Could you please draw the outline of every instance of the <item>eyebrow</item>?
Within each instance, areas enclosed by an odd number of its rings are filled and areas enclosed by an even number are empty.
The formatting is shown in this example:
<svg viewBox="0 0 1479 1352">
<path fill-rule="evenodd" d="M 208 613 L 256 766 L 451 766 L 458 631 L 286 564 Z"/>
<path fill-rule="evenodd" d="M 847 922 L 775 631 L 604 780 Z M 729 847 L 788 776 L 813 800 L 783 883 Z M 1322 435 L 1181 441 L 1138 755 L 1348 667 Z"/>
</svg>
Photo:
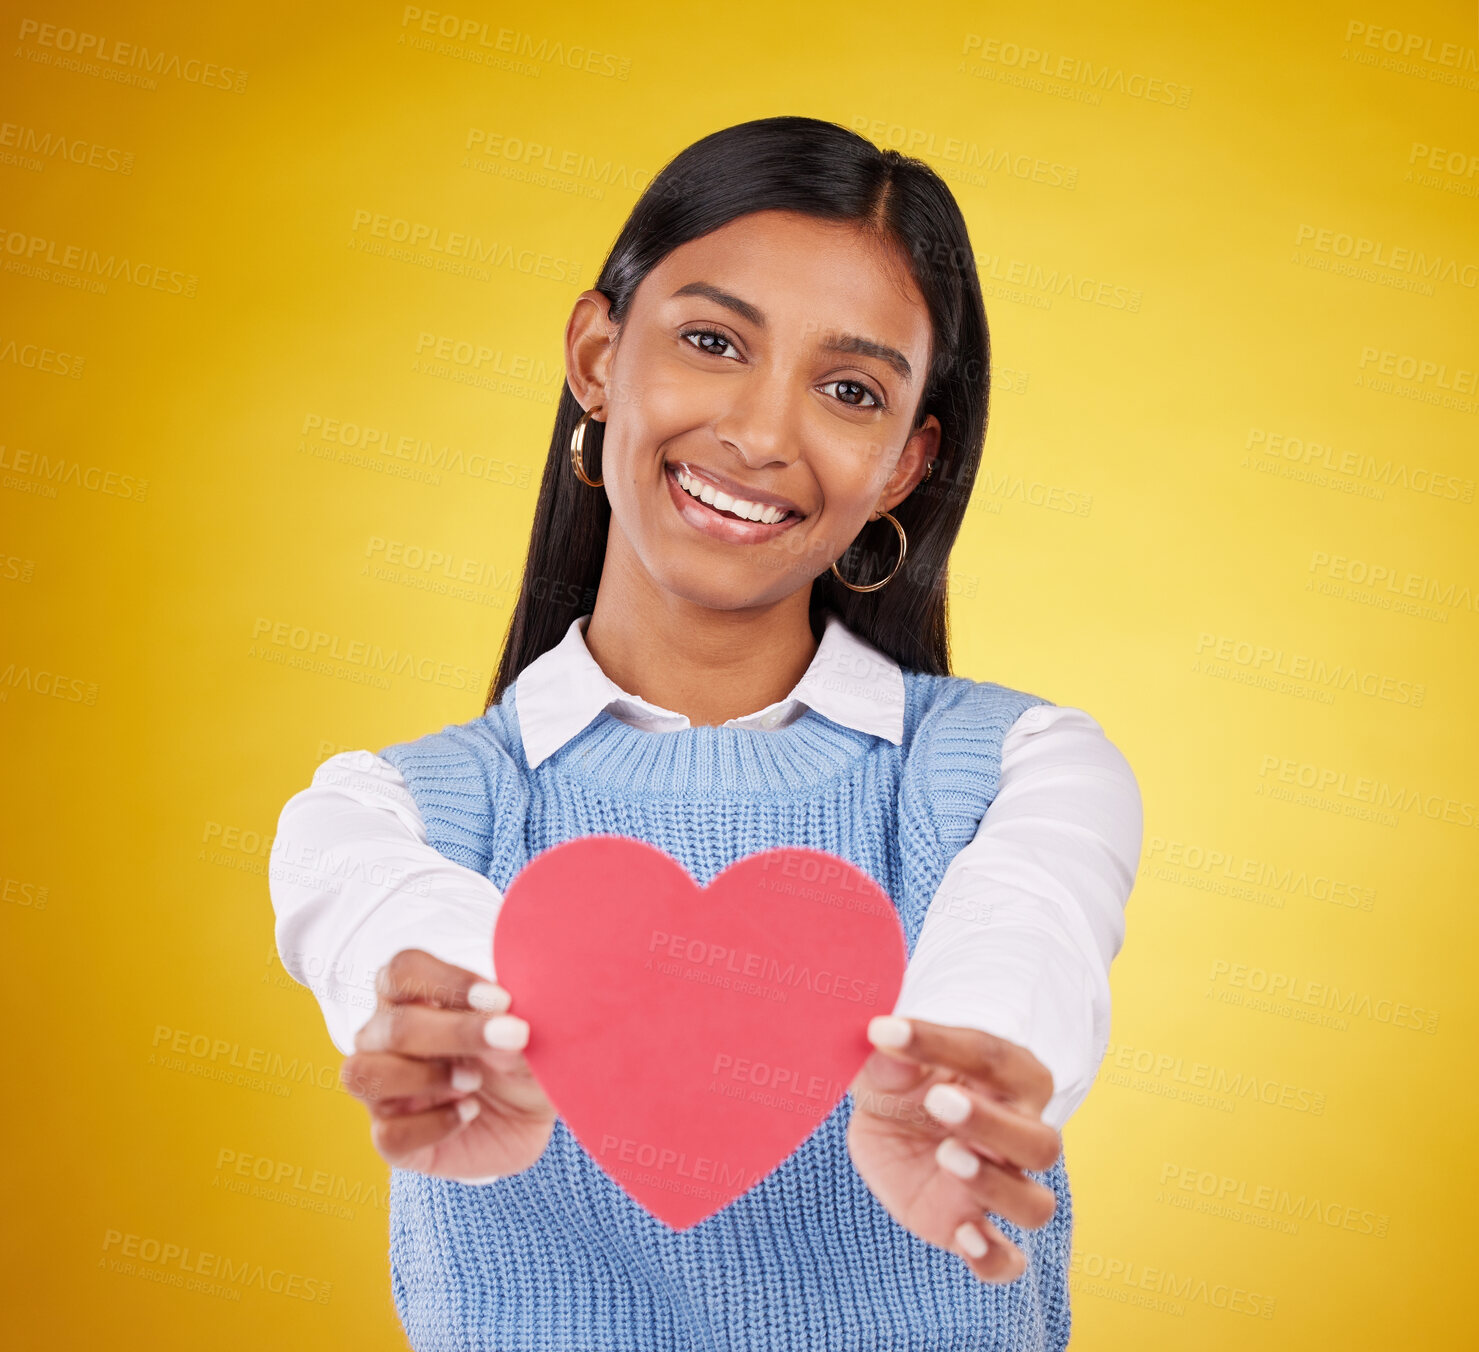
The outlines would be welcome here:
<svg viewBox="0 0 1479 1352">
<path fill-rule="evenodd" d="M 824 350 L 873 357 L 884 361 L 894 368 L 905 381 L 912 381 L 912 366 L 904 355 L 895 348 L 857 335 L 844 333 L 829 338 L 823 345 Z M 765 316 L 757 307 L 710 283 L 695 280 L 679 288 L 672 294 L 672 298 L 685 295 L 703 296 L 734 312 L 758 328 L 765 329 L 766 323 Z"/>
</svg>

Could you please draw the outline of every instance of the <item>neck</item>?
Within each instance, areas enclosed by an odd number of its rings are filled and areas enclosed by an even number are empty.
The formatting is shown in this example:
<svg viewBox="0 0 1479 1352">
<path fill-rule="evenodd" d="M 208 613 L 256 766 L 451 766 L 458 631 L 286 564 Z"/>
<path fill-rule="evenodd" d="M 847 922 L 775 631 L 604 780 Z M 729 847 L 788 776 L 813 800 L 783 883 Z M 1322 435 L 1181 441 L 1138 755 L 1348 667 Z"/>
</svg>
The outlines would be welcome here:
<svg viewBox="0 0 1479 1352">
<path fill-rule="evenodd" d="M 665 590 L 640 568 L 619 566 L 609 550 L 592 613 L 584 634 L 588 650 L 603 672 L 624 690 L 686 716 L 694 726 L 714 726 L 755 712 L 787 697 L 812 662 L 818 647 L 809 621 L 810 587 L 804 587 L 781 599 L 744 608 L 716 609 Z"/>
</svg>

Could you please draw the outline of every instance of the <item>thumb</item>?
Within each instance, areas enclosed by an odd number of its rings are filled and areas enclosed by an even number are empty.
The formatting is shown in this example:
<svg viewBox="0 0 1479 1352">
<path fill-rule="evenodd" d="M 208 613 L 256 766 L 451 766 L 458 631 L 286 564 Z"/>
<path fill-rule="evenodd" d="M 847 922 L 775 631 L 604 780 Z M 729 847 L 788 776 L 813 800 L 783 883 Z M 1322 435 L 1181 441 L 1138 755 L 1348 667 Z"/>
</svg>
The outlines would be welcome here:
<svg viewBox="0 0 1479 1352">
<path fill-rule="evenodd" d="M 873 1088 L 889 1092 L 903 1092 L 916 1085 L 927 1068 L 919 1064 L 885 1052 L 875 1050 L 864 1063 L 862 1074 Z"/>
<path fill-rule="evenodd" d="M 855 1081 L 857 1087 L 884 1094 L 895 1094 L 905 1092 L 917 1085 L 928 1072 L 928 1066 L 912 1059 L 905 1053 L 894 1049 L 907 1045 L 912 1039 L 912 1028 L 907 1020 L 889 1016 L 879 1016 L 869 1022 L 868 1037 L 876 1048 L 865 1061 Z"/>
</svg>

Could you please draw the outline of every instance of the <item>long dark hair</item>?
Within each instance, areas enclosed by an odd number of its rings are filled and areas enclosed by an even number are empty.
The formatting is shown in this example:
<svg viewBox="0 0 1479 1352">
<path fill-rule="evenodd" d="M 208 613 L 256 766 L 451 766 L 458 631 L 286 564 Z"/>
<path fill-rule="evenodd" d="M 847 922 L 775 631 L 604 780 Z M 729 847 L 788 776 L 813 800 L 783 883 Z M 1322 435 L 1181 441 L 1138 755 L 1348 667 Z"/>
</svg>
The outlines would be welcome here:
<svg viewBox="0 0 1479 1352">
<path fill-rule="evenodd" d="M 639 284 L 672 250 L 746 214 L 769 209 L 788 210 L 868 228 L 903 248 L 932 317 L 932 359 L 917 418 L 934 413 L 943 429 L 932 473 L 891 512 L 907 533 L 907 560 L 885 587 L 873 592 L 849 591 L 827 568 L 813 582 L 809 606 L 813 634 L 820 638 L 826 609 L 834 610 L 852 630 L 903 666 L 933 674 L 950 674 L 946 586 L 947 565 L 978 469 L 987 422 L 990 382 L 989 335 L 975 262 L 964 220 L 947 184 L 924 162 L 877 146 L 840 124 L 798 116 L 775 116 L 712 132 L 678 154 L 649 182 L 610 250 L 596 282 L 617 322 L 623 318 Z M 582 484 L 571 468 L 570 437 L 583 411 L 566 382 L 562 389 L 535 511 L 521 587 L 487 703 L 490 708 L 529 663 L 558 644 L 576 617 L 593 610 L 606 548 L 611 506 L 604 491 Z M 883 577 L 898 559 L 898 533 L 882 517 L 868 524 L 837 564 L 838 571 L 858 584 Z M 583 459 L 588 476 L 598 478 L 601 423 L 587 425 Z"/>
</svg>

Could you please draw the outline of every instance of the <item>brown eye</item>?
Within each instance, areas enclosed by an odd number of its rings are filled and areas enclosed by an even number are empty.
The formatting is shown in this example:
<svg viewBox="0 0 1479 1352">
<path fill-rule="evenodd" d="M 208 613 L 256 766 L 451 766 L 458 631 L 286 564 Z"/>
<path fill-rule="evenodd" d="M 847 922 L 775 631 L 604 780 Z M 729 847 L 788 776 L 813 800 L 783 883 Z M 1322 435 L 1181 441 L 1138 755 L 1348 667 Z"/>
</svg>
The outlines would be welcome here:
<svg viewBox="0 0 1479 1352">
<path fill-rule="evenodd" d="M 839 387 L 844 393 L 838 396 L 840 401 L 854 408 L 884 407 L 882 397 L 860 382 L 846 379 L 830 382 L 821 388 Z M 871 400 L 871 403 L 863 402 L 863 399 Z"/>
<path fill-rule="evenodd" d="M 722 344 L 729 349 L 733 349 L 734 345 L 731 340 L 721 333 L 711 330 L 695 329 L 684 331 L 679 335 L 687 341 L 697 337 L 701 341 L 690 344 L 701 351 L 719 356 L 730 356 L 730 352 L 720 350 L 717 344 Z M 716 342 L 711 344 L 701 340 L 712 339 Z"/>
</svg>

